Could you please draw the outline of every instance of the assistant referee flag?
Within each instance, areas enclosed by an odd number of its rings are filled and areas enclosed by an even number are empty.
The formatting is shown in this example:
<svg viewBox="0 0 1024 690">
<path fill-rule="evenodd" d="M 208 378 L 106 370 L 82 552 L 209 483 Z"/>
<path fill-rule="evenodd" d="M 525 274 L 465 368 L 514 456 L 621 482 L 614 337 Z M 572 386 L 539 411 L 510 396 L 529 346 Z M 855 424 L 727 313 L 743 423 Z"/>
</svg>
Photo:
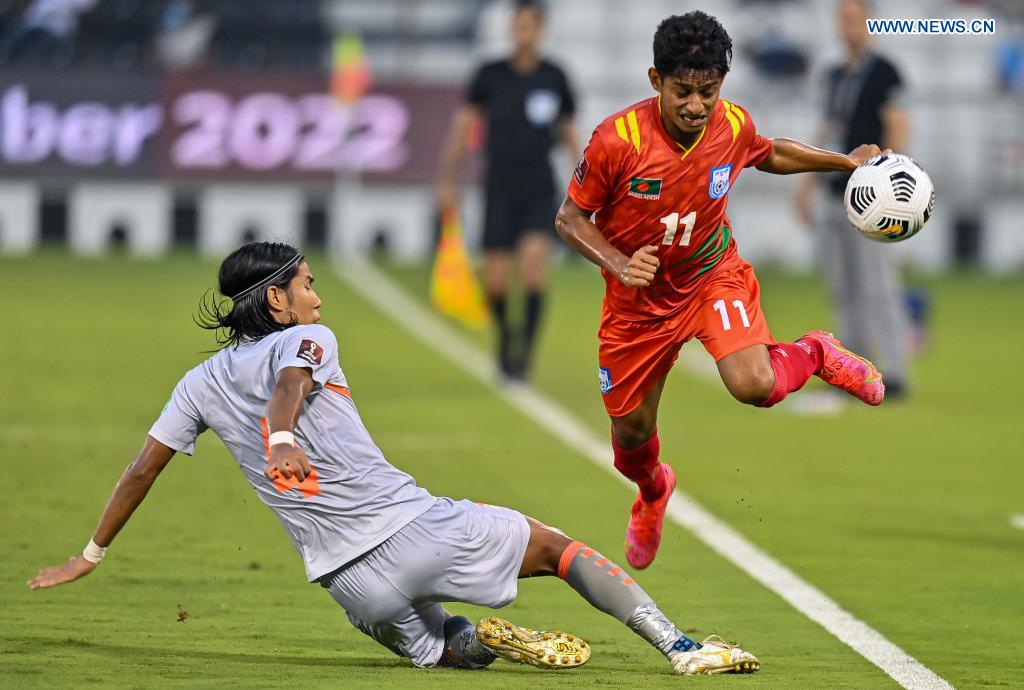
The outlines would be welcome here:
<svg viewBox="0 0 1024 690">
<path fill-rule="evenodd" d="M 458 211 L 452 208 L 442 212 L 442 229 L 432 272 L 431 299 L 435 308 L 442 313 L 472 328 L 478 329 L 484 327 L 488 320 L 488 313 L 482 290 L 469 259 L 465 246 Z"/>
</svg>

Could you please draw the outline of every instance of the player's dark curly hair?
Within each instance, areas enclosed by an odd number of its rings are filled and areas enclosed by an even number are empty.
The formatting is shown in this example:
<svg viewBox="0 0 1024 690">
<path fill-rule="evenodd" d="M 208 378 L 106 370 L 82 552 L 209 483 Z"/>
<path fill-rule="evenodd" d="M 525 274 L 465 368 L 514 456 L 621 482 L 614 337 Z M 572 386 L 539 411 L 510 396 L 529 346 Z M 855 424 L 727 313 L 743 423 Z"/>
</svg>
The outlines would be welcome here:
<svg viewBox="0 0 1024 690">
<path fill-rule="evenodd" d="M 677 75 L 684 70 L 708 71 L 714 70 L 724 77 L 729 70 L 732 57 L 732 42 L 727 32 L 717 19 L 699 10 L 695 10 L 683 15 L 674 15 L 661 22 L 656 31 L 653 42 L 654 67 L 662 77 Z"/>
<path fill-rule="evenodd" d="M 546 19 L 547 9 L 545 3 L 540 0 L 516 0 L 514 7 L 514 11 L 517 13 L 524 10 L 534 10 L 537 14 L 537 18 L 543 23 Z"/>
<path fill-rule="evenodd" d="M 258 340 L 268 334 L 286 329 L 295 323 L 279 323 L 274 319 L 269 306 L 266 288 L 272 285 L 285 289 L 298 272 L 298 267 L 305 259 L 296 248 L 284 243 L 254 242 L 242 246 L 225 258 L 219 269 L 218 279 L 220 298 L 209 289 L 201 299 L 198 313 L 194 318 L 195 323 L 205 329 L 217 331 L 217 342 L 222 347 Z"/>
</svg>

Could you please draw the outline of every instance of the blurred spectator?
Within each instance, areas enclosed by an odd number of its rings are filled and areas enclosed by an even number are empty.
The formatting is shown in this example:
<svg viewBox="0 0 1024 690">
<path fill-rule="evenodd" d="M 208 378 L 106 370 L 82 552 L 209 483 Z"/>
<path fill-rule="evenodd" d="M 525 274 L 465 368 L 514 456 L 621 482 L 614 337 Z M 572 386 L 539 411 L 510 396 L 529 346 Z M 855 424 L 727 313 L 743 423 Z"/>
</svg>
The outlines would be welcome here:
<svg viewBox="0 0 1024 690">
<path fill-rule="evenodd" d="M 857 233 L 847 220 L 843 198 L 848 175 L 831 174 L 824 180 L 827 200 L 816 219 L 813 205 L 817 175 L 804 175 L 796 197 L 796 211 L 801 221 L 819 226 L 826 272 L 838 317 L 838 335 L 851 351 L 864 353 L 878 363 L 885 376 L 887 400 L 905 395 L 907 386 L 908 330 L 900 279 L 892 254 L 892 248 L 868 239 Z M 841 0 L 836 9 L 837 30 L 846 52 L 845 61 L 828 69 L 825 119 L 819 131 L 818 144 L 833 150 L 850 151 L 862 144 L 875 143 L 898 152 L 905 152 L 909 136 L 909 121 L 902 101 L 903 81 L 894 64 L 873 51 L 865 20 L 873 15 L 866 0 Z"/>
<path fill-rule="evenodd" d="M 183 70 L 204 66 L 208 59 L 211 40 L 216 28 L 216 21 L 212 14 L 197 14 L 193 0 L 173 0 L 163 9 L 154 41 L 154 52 L 159 65 L 169 71 Z"/>
<path fill-rule="evenodd" d="M 1024 95 L 1024 39 L 1018 38 L 1012 38 L 1004 41 L 996 52 L 997 70 L 1000 84 L 1005 92 L 1017 95 Z"/>
<path fill-rule="evenodd" d="M 26 56 L 47 61 L 56 66 L 65 66 L 73 60 L 80 15 L 92 9 L 98 0 L 32 0 L 27 6 L 10 34 L 4 38 L 1 50 L 7 62 L 12 61 Z"/>
<path fill-rule="evenodd" d="M 458 196 L 457 175 L 476 122 L 485 121 L 487 166 L 485 177 L 486 211 L 484 223 L 484 286 L 498 330 L 498 363 L 502 375 L 511 380 L 525 380 L 544 301 L 557 205 L 555 180 L 548 156 L 559 138 L 573 161 L 581 155 L 573 119 L 576 104 L 566 76 L 558 66 L 540 56 L 539 47 L 544 34 L 544 9 L 536 2 L 517 2 L 510 29 L 514 47 L 511 57 L 481 65 L 470 82 L 465 103 L 455 113 L 442 161 L 437 192 L 442 209 L 456 208 Z M 515 252 L 518 256 L 525 297 L 525 312 L 521 328 L 512 328 L 508 314 L 507 297 Z"/>
</svg>

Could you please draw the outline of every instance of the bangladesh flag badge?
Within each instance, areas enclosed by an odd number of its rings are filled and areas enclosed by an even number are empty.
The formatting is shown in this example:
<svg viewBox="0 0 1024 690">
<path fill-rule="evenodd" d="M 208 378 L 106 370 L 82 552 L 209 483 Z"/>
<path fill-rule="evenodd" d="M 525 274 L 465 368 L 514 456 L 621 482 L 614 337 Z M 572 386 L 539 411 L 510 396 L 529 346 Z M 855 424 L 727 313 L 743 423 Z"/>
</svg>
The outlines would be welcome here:
<svg viewBox="0 0 1024 690">
<path fill-rule="evenodd" d="M 632 178 L 629 183 L 628 195 L 638 198 L 648 200 L 659 200 L 662 187 L 662 179 L 644 178 Z"/>
</svg>

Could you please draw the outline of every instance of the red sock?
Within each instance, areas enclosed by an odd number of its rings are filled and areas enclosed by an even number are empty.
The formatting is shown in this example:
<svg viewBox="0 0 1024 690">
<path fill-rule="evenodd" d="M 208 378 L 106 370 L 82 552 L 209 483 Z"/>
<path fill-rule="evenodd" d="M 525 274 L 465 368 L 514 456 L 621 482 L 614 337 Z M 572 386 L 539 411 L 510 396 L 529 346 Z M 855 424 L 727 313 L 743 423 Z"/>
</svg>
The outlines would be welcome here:
<svg viewBox="0 0 1024 690">
<path fill-rule="evenodd" d="M 775 375 L 775 384 L 769 397 L 757 406 L 761 407 L 770 407 L 781 401 L 790 393 L 802 388 L 809 378 L 821 369 L 822 353 L 820 344 L 812 340 L 799 340 L 794 343 L 782 343 L 768 346 L 771 365 Z"/>
<path fill-rule="evenodd" d="M 621 448 L 614 439 L 614 432 L 612 439 L 612 445 L 614 453 L 614 465 L 619 472 L 638 485 L 642 499 L 646 502 L 654 502 L 663 495 L 667 486 L 659 459 L 660 449 L 660 442 L 656 429 L 654 434 L 640 446 L 632 449 Z"/>
</svg>

